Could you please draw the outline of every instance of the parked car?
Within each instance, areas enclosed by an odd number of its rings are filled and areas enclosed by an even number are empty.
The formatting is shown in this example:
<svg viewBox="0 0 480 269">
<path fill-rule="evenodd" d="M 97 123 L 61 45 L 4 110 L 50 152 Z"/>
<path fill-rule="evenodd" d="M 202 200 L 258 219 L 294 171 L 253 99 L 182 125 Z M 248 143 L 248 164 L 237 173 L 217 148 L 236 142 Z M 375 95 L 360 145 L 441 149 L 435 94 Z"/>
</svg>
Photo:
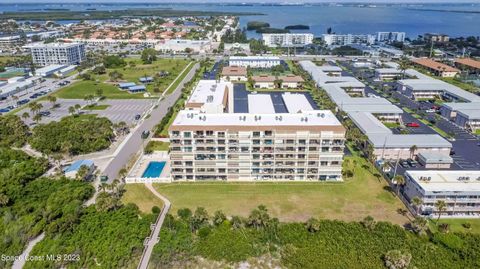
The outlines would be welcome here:
<svg viewBox="0 0 480 269">
<path fill-rule="evenodd" d="M 52 113 L 49 111 L 42 111 L 38 113 L 39 115 L 44 116 L 48 116 Z"/>
<path fill-rule="evenodd" d="M 409 166 L 408 162 L 404 160 L 402 160 L 401 162 L 400 160 L 400 165 L 404 168 L 408 168 Z"/>
<path fill-rule="evenodd" d="M 0 109 L 0 113 L 6 113 L 10 111 L 10 109 L 4 108 L 2 109 Z"/>
<path fill-rule="evenodd" d="M 434 113 L 437 111 L 434 109 L 428 109 L 424 112 L 429 113 Z"/>
<path fill-rule="evenodd" d="M 136 115 L 135 116 L 135 120 L 138 120 L 142 117 L 140 116 L 142 115 L 138 114 Z"/>
<path fill-rule="evenodd" d="M 417 123 L 415 122 L 409 122 L 411 123 L 407 123 L 406 126 L 409 127 L 417 128 L 421 126 Z"/>
<path fill-rule="evenodd" d="M 418 162 L 412 159 L 408 159 L 407 162 L 409 165 L 409 166 L 415 168 L 413 167 L 417 167 L 418 163 Z"/>
<path fill-rule="evenodd" d="M 17 105 L 23 105 L 29 102 L 29 100 L 27 99 L 23 99 L 19 101 L 17 101 Z"/>
<path fill-rule="evenodd" d="M 450 151 L 450 155 L 455 155 L 455 150 L 451 149 Z"/>
</svg>

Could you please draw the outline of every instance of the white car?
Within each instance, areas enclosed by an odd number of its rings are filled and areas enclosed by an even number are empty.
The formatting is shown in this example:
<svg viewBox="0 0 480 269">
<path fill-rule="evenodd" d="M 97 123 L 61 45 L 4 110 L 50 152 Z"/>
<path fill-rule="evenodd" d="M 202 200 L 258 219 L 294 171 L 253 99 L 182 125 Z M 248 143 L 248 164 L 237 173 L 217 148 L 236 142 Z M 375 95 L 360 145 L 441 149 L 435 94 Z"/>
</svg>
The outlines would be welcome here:
<svg viewBox="0 0 480 269">
<path fill-rule="evenodd" d="M 424 112 L 429 113 L 434 113 L 437 111 L 434 109 L 428 109 Z"/>
</svg>

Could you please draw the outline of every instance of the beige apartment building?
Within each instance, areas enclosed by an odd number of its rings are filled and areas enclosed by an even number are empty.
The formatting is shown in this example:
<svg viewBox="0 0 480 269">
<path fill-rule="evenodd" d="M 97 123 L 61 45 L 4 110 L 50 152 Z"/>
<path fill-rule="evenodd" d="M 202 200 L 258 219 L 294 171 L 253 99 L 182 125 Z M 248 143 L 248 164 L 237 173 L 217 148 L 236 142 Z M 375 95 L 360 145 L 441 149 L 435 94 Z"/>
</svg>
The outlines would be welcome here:
<svg viewBox="0 0 480 269">
<path fill-rule="evenodd" d="M 341 180 L 342 161 L 344 152 L 345 130 L 330 110 L 318 110 L 301 113 L 256 114 L 244 113 L 221 113 L 209 114 L 191 110 L 180 111 L 169 130 L 170 144 L 171 176 L 173 181 L 192 180 L 215 180 L 238 181 L 265 180 L 279 181 L 302 180 L 318 181 L 323 180 Z"/>
</svg>

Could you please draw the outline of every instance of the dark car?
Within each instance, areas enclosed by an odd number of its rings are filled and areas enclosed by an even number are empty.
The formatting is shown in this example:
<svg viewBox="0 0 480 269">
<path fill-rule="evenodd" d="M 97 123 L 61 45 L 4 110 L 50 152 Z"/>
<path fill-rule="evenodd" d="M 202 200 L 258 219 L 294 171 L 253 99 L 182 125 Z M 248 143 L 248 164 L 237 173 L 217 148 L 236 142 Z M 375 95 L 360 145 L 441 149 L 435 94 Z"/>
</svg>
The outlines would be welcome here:
<svg viewBox="0 0 480 269">
<path fill-rule="evenodd" d="M 52 113 L 49 111 L 42 111 L 38 113 L 39 115 L 44 116 L 48 116 Z"/>
<path fill-rule="evenodd" d="M 412 159 L 408 159 L 407 162 L 409 166 L 413 168 L 417 167 L 418 162 L 416 162 L 416 161 Z"/>
<path fill-rule="evenodd" d="M 9 109 L 5 108 L 1 109 L 0 108 L 0 113 L 6 113 L 10 111 Z"/>
<path fill-rule="evenodd" d="M 19 101 L 18 100 L 17 105 L 23 105 L 28 103 L 30 101 L 28 99 L 24 99 Z"/>
<path fill-rule="evenodd" d="M 408 168 L 409 166 L 408 162 L 406 161 L 400 161 L 400 165 L 404 168 Z"/>
<path fill-rule="evenodd" d="M 144 139 L 148 138 L 149 134 L 150 136 L 150 131 L 146 130 L 144 130 L 141 135 L 142 139 Z"/>
<path fill-rule="evenodd" d="M 140 116 L 142 115 L 138 114 L 136 115 L 135 116 L 135 120 L 138 120 L 142 117 Z"/>
<path fill-rule="evenodd" d="M 40 95 L 36 94 L 34 94 L 29 97 L 30 99 L 34 99 L 38 97 Z"/>
</svg>

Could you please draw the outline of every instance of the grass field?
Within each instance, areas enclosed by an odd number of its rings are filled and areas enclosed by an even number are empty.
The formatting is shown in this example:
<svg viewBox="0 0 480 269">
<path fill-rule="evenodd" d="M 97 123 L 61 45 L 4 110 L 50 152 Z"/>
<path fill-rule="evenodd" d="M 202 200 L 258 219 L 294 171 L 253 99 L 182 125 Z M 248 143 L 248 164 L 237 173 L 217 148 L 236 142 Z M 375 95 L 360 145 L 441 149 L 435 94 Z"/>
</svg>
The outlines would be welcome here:
<svg viewBox="0 0 480 269">
<path fill-rule="evenodd" d="M 166 142 L 158 141 L 149 141 L 149 143 L 145 146 L 145 150 L 148 151 L 168 151 L 170 143 Z"/>
<path fill-rule="evenodd" d="M 452 232 L 469 232 L 473 233 L 480 234 L 480 219 L 453 219 L 441 218 L 439 222 L 440 223 L 445 223 L 449 224 L 449 230 Z M 429 221 L 429 226 L 431 230 L 436 231 L 437 231 L 436 220 L 437 219 L 432 219 L 434 220 Z M 464 228 L 463 224 L 469 222 L 471 225 L 470 229 Z"/>
<path fill-rule="evenodd" d="M 102 89 L 103 95 L 108 99 L 137 99 L 144 98 L 142 93 L 131 94 L 126 91 L 122 91 L 113 85 L 100 82 L 90 81 L 79 81 L 57 91 L 53 95 L 59 98 L 66 99 L 83 99 L 87 95 L 95 94 L 97 89 Z"/>
<path fill-rule="evenodd" d="M 128 184 L 124 186 L 126 191 L 122 197 L 122 202 L 125 204 L 129 203 L 133 203 L 137 205 L 141 211 L 147 213 L 151 213 L 152 206 L 157 206 L 162 209 L 163 203 L 160 199 L 155 196 L 142 184 Z"/>
<path fill-rule="evenodd" d="M 223 210 L 226 214 L 247 216 L 251 210 L 261 204 L 267 205 L 271 214 L 285 221 L 305 220 L 312 217 L 347 220 L 360 220 L 369 214 L 376 219 L 388 221 L 399 224 L 407 223 L 407 218 L 397 213 L 398 208 L 404 208 L 403 204 L 398 200 L 387 186 L 384 180 L 375 176 L 364 167 L 366 161 L 358 157 L 347 157 L 346 165 L 350 170 L 355 166 L 355 177 L 344 182 L 265 183 L 225 183 L 217 182 L 162 184 L 156 184 L 155 188 L 172 202 L 172 212 L 175 213 L 179 208 L 188 207 L 194 209 L 198 206 L 202 206 L 212 213 L 216 210 Z"/>
<path fill-rule="evenodd" d="M 159 59 L 151 64 L 143 64 L 140 59 L 127 59 L 127 66 L 122 68 L 107 69 L 107 74 L 103 75 L 94 76 L 97 81 L 77 81 L 53 94 L 59 98 L 68 99 L 82 99 L 87 95 L 95 95 L 97 89 L 102 89 L 105 97 L 109 99 L 137 99 L 144 98 L 143 93 L 132 94 L 125 90 L 121 90 L 113 84 L 105 83 L 109 80 L 108 73 L 113 71 L 117 71 L 123 75 L 123 81 L 134 82 L 140 85 L 139 78 L 145 76 L 154 76 L 161 71 L 167 71 L 168 75 L 157 80 L 157 82 L 151 83 L 146 86 L 147 91 L 153 96 L 158 96 L 167 89 L 170 84 L 178 77 L 180 73 L 187 65 L 191 61 L 183 59 Z M 135 62 L 134 66 L 130 66 L 130 62 Z M 153 89 L 158 89 L 157 92 Z"/>
<path fill-rule="evenodd" d="M 174 82 L 171 85 L 167 90 L 167 94 L 170 94 L 174 92 L 174 91 L 178 86 L 181 82 L 186 76 L 188 74 L 195 64 L 196 63 L 191 62 L 186 68 L 184 72 L 178 75 Z"/>
</svg>

